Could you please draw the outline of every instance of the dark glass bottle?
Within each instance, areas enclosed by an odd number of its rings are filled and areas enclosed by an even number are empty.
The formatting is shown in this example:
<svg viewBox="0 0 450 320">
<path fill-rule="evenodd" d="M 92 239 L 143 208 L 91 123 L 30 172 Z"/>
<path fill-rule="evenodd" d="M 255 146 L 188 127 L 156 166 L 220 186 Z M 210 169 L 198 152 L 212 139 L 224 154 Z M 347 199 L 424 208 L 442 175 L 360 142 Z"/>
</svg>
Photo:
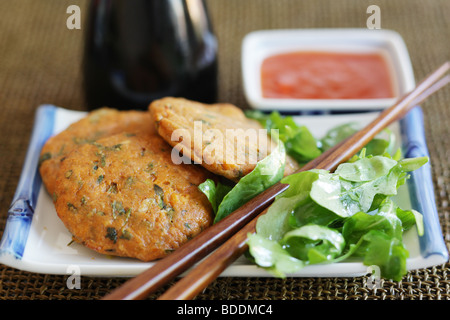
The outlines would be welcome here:
<svg viewBox="0 0 450 320">
<path fill-rule="evenodd" d="M 88 106 L 92 109 L 105 106 L 121 109 L 146 109 L 151 101 L 167 96 L 180 97 L 208 103 L 215 102 L 217 94 L 217 42 L 212 30 L 205 3 L 201 0 L 92 0 L 90 5 L 86 33 L 83 67 L 85 94 Z"/>
</svg>

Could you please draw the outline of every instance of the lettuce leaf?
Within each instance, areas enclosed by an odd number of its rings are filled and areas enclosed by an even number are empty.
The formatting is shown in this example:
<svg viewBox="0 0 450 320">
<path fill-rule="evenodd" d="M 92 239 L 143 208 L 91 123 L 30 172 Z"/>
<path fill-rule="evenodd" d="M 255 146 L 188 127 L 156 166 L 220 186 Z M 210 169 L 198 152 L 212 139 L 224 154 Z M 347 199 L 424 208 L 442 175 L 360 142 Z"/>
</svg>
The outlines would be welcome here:
<svg viewBox="0 0 450 320">
<path fill-rule="evenodd" d="M 219 182 L 217 185 L 210 179 L 199 185 L 199 189 L 207 196 L 213 207 L 215 214 L 215 218 L 214 222 L 216 223 L 265 190 L 281 180 L 284 174 L 285 162 L 285 151 L 284 144 L 278 140 L 277 146 L 269 155 L 257 163 L 255 167 L 251 172 L 240 179 L 240 181 L 231 188 L 228 188 Z"/>
<path fill-rule="evenodd" d="M 254 119 L 260 122 L 262 126 L 270 132 L 273 129 L 277 130 L 279 134 L 279 138 L 285 145 L 286 153 L 295 159 L 300 164 L 305 164 L 319 156 L 322 152 L 319 148 L 317 139 L 314 137 L 306 126 L 298 125 L 291 116 L 281 116 L 279 112 L 275 111 L 268 115 L 258 111 L 249 111 L 245 113 L 247 117 Z"/>
<path fill-rule="evenodd" d="M 313 183 L 311 191 L 311 198 L 320 205 L 330 210 L 343 217 L 348 217 L 360 211 L 367 212 L 372 209 L 374 200 L 377 195 L 384 197 L 396 196 L 399 185 L 403 184 L 407 172 L 419 167 L 429 160 L 425 157 L 396 161 L 387 157 L 375 156 L 376 157 L 363 158 L 353 163 L 345 163 L 340 165 L 334 173 L 323 173 L 319 174 L 319 178 Z"/>
<path fill-rule="evenodd" d="M 396 281 L 400 281 L 407 271 L 406 266 L 406 261 L 409 255 L 401 240 L 394 237 L 390 237 L 385 233 L 375 230 L 370 230 L 363 238 L 364 242 L 367 242 L 363 263 L 368 266 L 376 265 L 376 266 L 380 267 L 381 275 L 386 278 L 391 279 Z"/>
<path fill-rule="evenodd" d="M 331 261 L 343 252 L 345 245 L 345 239 L 341 233 L 333 229 L 319 225 L 307 225 L 295 229 L 286 233 L 282 239 L 283 247 L 293 256 L 303 261 L 307 261 L 308 264 L 320 263 L 328 261 Z"/>
<path fill-rule="evenodd" d="M 279 131 L 279 138 L 285 143 L 286 153 L 292 157 L 301 165 L 305 164 L 352 135 L 361 129 L 359 124 L 352 122 L 346 123 L 335 127 L 331 129 L 320 139 L 314 137 L 306 126 L 297 124 L 291 116 L 283 116 L 277 111 L 267 114 L 254 110 L 246 111 L 246 116 L 257 121 L 270 132 L 271 128 Z M 371 140 L 364 148 L 366 154 L 374 156 L 379 155 L 390 154 L 394 152 L 395 140 L 395 135 L 389 129 L 385 129 L 384 134 Z"/>
<path fill-rule="evenodd" d="M 402 242 L 403 233 L 416 224 L 419 235 L 423 234 L 421 214 L 413 210 L 403 210 L 396 205 L 391 198 L 408 177 L 408 172 L 417 169 L 427 162 L 427 158 L 395 160 L 389 156 L 356 157 L 353 162 L 342 164 L 333 173 L 323 170 L 312 170 L 295 174 L 282 179 L 281 182 L 290 184 L 289 188 L 277 197 L 266 214 L 258 219 L 255 236 L 260 237 L 248 242 L 249 251 L 255 262 L 272 260 L 261 267 L 270 269 L 271 273 L 284 277 L 292 271 L 292 263 L 298 268 L 302 262 L 304 266 L 319 263 L 331 263 L 341 261 L 351 256 L 362 257 L 364 264 L 368 266 L 375 265 L 379 266 L 383 277 L 399 281 L 406 272 L 406 260 L 409 254 Z M 270 258 L 263 257 L 272 249 L 277 251 L 270 253 Z M 294 260 L 287 259 L 286 254 L 290 255 Z"/>
<path fill-rule="evenodd" d="M 218 208 L 219 206 L 226 194 L 228 194 L 232 188 L 231 186 L 221 183 L 220 182 L 216 185 L 214 181 L 211 179 L 207 179 L 205 182 L 199 185 L 199 189 L 206 195 L 213 208 L 214 213 L 217 214 Z"/>
<path fill-rule="evenodd" d="M 249 246 L 249 252 L 254 259 L 254 262 L 261 267 L 265 268 L 270 273 L 281 278 L 287 273 L 292 273 L 300 271 L 305 266 L 304 262 L 290 255 L 278 242 L 267 239 L 257 234 L 249 234 L 247 243 Z"/>
<path fill-rule="evenodd" d="M 331 148 L 352 135 L 361 129 L 359 124 L 353 122 L 343 124 L 335 127 L 329 130 L 319 141 L 321 151 L 324 152 Z M 392 153 L 395 143 L 395 136 L 389 129 L 385 129 L 384 132 L 388 137 L 387 138 L 379 137 L 373 139 L 364 147 L 366 150 L 366 154 L 372 155 L 374 156 L 379 155 L 383 155 L 386 153 Z"/>
</svg>

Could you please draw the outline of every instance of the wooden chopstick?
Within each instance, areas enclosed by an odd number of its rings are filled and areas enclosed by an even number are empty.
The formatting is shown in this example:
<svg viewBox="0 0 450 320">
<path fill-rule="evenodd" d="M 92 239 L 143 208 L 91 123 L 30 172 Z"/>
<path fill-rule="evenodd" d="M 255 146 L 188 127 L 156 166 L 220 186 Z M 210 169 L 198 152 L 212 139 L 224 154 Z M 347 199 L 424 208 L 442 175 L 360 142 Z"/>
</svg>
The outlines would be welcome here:
<svg viewBox="0 0 450 320">
<path fill-rule="evenodd" d="M 447 75 L 441 79 L 435 83 L 435 84 L 430 87 L 418 97 L 414 100 L 413 104 L 416 105 L 420 104 L 422 102 L 431 95 L 448 84 L 450 83 L 450 75 Z"/>
<path fill-rule="evenodd" d="M 248 233 L 254 233 L 257 221 L 259 217 L 266 213 L 268 209 L 266 209 L 257 216 L 235 234 L 209 256 L 190 271 L 186 276 L 181 279 L 158 298 L 158 300 L 185 300 L 192 299 L 213 281 L 231 264 L 248 249 L 247 242 Z"/>
<path fill-rule="evenodd" d="M 264 213 L 266 209 L 273 201 L 276 196 L 288 188 L 286 184 L 277 183 L 214 225 L 207 229 L 147 270 L 104 297 L 103 300 L 132 299 L 143 299 L 149 294 L 157 290 L 180 274 L 205 257 L 234 234 L 236 234 L 226 244 L 217 250 L 201 263 L 186 276 L 159 298 L 162 299 L 186 299 L 191 298 L 214 279 L 236 258 L 246 250 L 245 241 L 248 232 L 254 232 L 257 216 Z M 348 160 L 380 132 L 389 125 L 404 116 L 411 108 L 437 90 L 448 82 L 437 82 L 450 68 L 450 62 L 446 62 L 426 78 L 412 91 L 400 99 L 396 104 L 380 113 L 378 117 L 363 129 L 309 163 L 303 167 L 301 171 L 317 168 L 321 168 L 333 171 L 339 164 Z M 201 272 L 201 266 L 208 266 L 212 271 L 202 277 L 201 281 L 195 281 L 195 277 Z"/>
</svg>

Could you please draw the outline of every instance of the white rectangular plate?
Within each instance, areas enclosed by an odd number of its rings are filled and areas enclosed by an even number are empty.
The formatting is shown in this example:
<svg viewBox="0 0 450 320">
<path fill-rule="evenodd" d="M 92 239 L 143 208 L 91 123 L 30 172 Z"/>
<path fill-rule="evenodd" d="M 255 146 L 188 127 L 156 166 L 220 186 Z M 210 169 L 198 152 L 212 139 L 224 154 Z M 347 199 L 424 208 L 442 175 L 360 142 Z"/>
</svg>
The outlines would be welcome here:
<svg viewBox="0 0 450 320">
<path fill-rule="evenodd" d="M 57 216 L 52 200 L 42 185 L 37 168 L 40 150 L 47 139 L 65 128 L 71 123 L 85 116 L 84 112 L 73 111 L 49 105 L 44 105 L 39 107 L 36 117 L 32 136 L 20 181 L 8 214 L 8 218 L 0 245 L 0 263 L 19 269 L 32 272 L 50 274 L 71 274 L 76 267 L 84 276 L 109 276 L 126 277 L 135 276 L 154 264 L 127 258 L 111 257 L 99 254 L 76 243 L 68 245 L 71 240 L 71 235 Z M 448 253 L 442 235 L 434 200 L 434 193 L 429 164 L 413 173 L 407 185 L 402 187 L 397 198 L 397 203 L 405 209 L 415 209 L 424 215 L 425 236 L 419 237 L 416 230 L 412 229 L 405 234 L 405 243 L 410 252 L 410 257 L 407 262 L 408 269 L 424 268 L 443 263 L 448 260 Z M 422 114 L 418 106 L 410 112 L 406 118 L 391 127 L 402 147 L 405 157 L 428 156 L 424 138 Z M 317 138 L 321 138 L 327 130 L 340 124 L 355 121 L 364 125 L 376 117 L 377 113 L 362 113 L 357 114 L 305 116 L 294 118 L 300 124 L 305 124 Z M 332 264 L 309 266 L 298 273 L 291 275 L 295 277 L 314 276 L 354 276 L 366 274 L 368 269 L 358 260 Z M 241 257 L 223 272 L 221 276 L 248 277 L 270 277 L 271 275 Z"/>
</svg>

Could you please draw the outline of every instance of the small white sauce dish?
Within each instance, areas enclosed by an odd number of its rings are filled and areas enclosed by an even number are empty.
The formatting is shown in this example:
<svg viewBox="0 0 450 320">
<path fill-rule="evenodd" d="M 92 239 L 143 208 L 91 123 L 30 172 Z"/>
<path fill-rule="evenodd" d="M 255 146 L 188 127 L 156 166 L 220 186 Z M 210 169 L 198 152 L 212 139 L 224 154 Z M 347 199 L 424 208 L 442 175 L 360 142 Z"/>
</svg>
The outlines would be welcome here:
<svg viewBox="0 0 450 320">
<path fill-rule="evenodd" d="M 244 93 L 248 103 L 252 108 L 263 111 L 271 111 L 276 110 L 290 112 L 315 111 L 358 111 L 379 110 L 387 108 L 394 104 L 399 97 L 414 89 L 415 83 L 411 62 L 407 48 L 401 36 L 395 31 L 381 29 L 377 30 L 361 29 L 277 29 L 255 31 L 246 35 L 243 40 L 241 58 Z M 381 54 L 385 59 L 390 71 L 395 96 L 391 98 L 375 99 L 314 99 L 266 98 L 262 96 L 261 81 L 261 65 L 266 58 L 277 54 L 300 51 L 342 53 L 374 53 Z"/>
</svg>

